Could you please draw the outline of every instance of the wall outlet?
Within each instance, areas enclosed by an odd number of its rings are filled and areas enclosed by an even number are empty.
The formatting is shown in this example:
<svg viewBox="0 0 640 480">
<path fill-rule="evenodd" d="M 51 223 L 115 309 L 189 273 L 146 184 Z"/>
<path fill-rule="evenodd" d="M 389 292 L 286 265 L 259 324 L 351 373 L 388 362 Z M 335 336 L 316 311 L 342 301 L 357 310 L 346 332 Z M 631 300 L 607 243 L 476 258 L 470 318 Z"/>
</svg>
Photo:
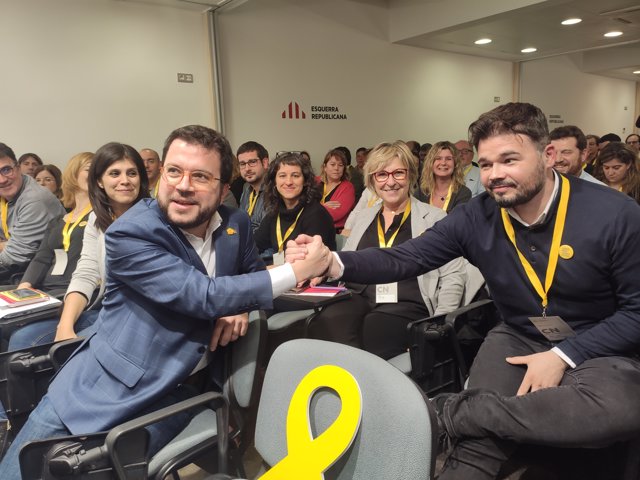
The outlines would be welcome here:
<svg viewBox="0 0 640 480">
<path fill-rule="evenodd" d="M 180 83 L 193 83 L 193 74 L 183 73 L 177 73 L 177 81 Z"/>
<path fill-rule="evenodd" d="M 494 103 L 499 103 L 501 99 L 502 98 L 498 96 L 494 96 Z"/>
</svg>

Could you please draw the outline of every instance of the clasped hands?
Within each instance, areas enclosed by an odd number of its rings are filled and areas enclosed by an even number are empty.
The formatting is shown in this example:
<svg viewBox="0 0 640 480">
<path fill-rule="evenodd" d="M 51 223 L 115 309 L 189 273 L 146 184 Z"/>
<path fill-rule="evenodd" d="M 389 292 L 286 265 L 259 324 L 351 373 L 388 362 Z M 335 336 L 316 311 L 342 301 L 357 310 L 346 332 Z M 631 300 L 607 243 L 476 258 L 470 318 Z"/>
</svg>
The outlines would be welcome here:
<svg viewBox="0 0 640 480">
<path fill-rule="evenodd" d="M 312 285 L 317 285 L 325 276 L 337 276 L 339 268 L 330 250 L 322 242 L 322 238 L 318 235 L 312 236 L 301 234 L 294 240 L 287 241 L 284 260 L 292 265 L 297 281 L 299 285 L 309 280 Z"/>
</svg>

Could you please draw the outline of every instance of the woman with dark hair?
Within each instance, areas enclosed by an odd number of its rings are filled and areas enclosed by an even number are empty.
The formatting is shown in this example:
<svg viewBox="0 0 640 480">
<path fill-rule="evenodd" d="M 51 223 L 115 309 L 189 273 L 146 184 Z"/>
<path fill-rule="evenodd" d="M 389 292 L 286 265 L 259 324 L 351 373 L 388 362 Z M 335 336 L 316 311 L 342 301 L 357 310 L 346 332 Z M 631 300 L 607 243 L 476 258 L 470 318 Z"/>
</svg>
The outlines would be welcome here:
<svg viewBox="0 0 640 480">
<path fill-rule="evenodd" d="M 322 195 L 320 203 L 325 207 L 333 219 L 336 232 L 340 233 L 344 227 L 347 218 L 355 204 L 355 190 L 353 185 L 349 180 L 349 174 L 347 170 L 347 160 L 346 156 L 341 149 L 337 148 L 328 152 L 325 157 L 322 168 L 320 188 Z"/>
<path fill-rule="evenodd" d="M 619 142 L 611 142 L 600 151 L 598 158 L 598 164 L 601 171 L 601 180 L 609 186 L 618 190 L 628 195 L 640 203 L 640 170 L 638 154 L 629 146 Z"/>
<path fill-rule="evenodd" d="M 14 350 L 53 341 L 63 340 L 77 337 L 76 332 L 92 326 L 97 317 L 106 285 L 104 233 L 109 226 L 140 199 L 149 197 L 147 176 L 143 161 L 138 152 L 131 146 L 113 142 L 102 146 L 96 153 L 88 173 L 88 189 L 90 201 L 93 211 L 89 216 L 84 234 L 81 257 L 73 274 L 65 296 L 64 305 L 60 318 L 47 320 L 30 324 L 14 333 L 9 344 L 9 349 Z"/>
<path fill-rule="evenodd" d="M 415 196 L 419 200 L 439 208 L 448 213 L 459 204 L 465 203 L 471 199 L 472 193 L 465 185 L 463 168 L 460 155 L 454 144 L 447 141 L 441 141 L 432 146 L 426 156 L 420 179 L 420 190 Z"/>
<path fill-rule="evenodd" d="M 22 174 L 28 175 L 35 178 L 35 172 L 36 168 L 43 165 L 43 161 L 39 156 L 34 153 L 25 153 L 19 157 L 18 161 L 18 165 L 20 168 L 21 175 Z"/>
<path fill-rule="evenodd" d="M 62 173 L 58 167 L 51 164 L 43 165 L 37 167 L 34 172 L 34 177 L 38 184 L 45 188 L 49 189 L 58 199 L 62 199 Z"/>
<path fill-rule="evenodd" d="M 288 239 L 294 239 L 300 234 L 321 235 L 324 244 L 332 250 L 336 250 L 335 233 L 332 218 L 318 201 L 320 197 L 316 184 L 314 174 L 309 163 L 299 153 L 286 153 L 277 157 L 269 166 L 265 181 L 265 208 L 267 213 L 255 233 L 255 242 L 262 255 L 274 254 L 274 264 L 281 263 L 279 258 L 285 259 L 282 253 Z"/>
</svg>

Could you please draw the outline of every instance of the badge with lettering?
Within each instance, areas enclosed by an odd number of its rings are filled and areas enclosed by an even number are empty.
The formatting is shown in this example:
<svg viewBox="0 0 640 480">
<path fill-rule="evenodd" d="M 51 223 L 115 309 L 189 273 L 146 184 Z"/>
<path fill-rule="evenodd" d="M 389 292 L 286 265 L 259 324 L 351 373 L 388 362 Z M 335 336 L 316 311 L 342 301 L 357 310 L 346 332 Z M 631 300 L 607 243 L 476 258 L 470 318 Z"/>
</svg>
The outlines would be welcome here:
<svg viewBox="0 0 640 480">
<path fill-rule="evenodd" d="M 398 303 L 398 294 L 397 290 L 398 286 L 396 281 L 395 283 L 383 284 L 378 284 L 375 286 L 376 290 L 376 303 Z"/>
<path fill-rule="evenodd" d="M 529 319 L 540 332 L 543 335 L 551 342 L 558 342 L 570 337 L 577 335 L 570 326 L 558 316 L 548 316 L 546 317 L 529 317 Z"/>
<path fill-rule="evenodd" d="M 51 275 L 63 275 L 66 269 L 68 262 L 68 258 L 67 253 L 62 249 L 55 249 L 54 251 L 55 257 L 55 261 L 54 266 L 51 272 Z"/>
<path fill-rule="evenodd" d="M 273 254 L 273 265 L 275 266 L 279 266 L 284 264 L 285 262 L 285 256 L 284 252 L 278 252 Z"/>
</svg>

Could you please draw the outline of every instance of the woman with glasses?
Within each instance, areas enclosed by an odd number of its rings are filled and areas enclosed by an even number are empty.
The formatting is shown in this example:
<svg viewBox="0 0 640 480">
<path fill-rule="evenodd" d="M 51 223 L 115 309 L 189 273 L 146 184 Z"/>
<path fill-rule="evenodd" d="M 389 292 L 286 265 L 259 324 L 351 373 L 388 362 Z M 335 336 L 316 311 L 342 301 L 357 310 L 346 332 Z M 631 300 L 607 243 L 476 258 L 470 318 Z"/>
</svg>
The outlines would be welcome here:
<svg viewBox="0 0 640 480">
<path fill-rule="evenodd" d="M 611 142 L 600 151 L 597 161 L 601 172 L 601 180 L 610 187 L 618 190 L 633 198 L 636 202 L 640 203 L 640 161 L 637 154 L 631 147 L 620 142 Z"/>
<path fill-rule="evenodd" d="M 461 303 L 466 276 L 462 259 L 457 259 L 442 267 L 419 277 L 387 285 L 364 285 L 348 284 L 353 293 L 352 298 L 325 307 L 310 325 L 311 337 L 338 342 L 362 348 L 384 358 L 390 358 L 407 350 L 406 325 L 411 321 L 456 309 Z M 411 195 L 417 176 L 417 161 L 403 141 L 379 144 L 371 151 L 364 169 L 365 185 L 382 200 L 381 204 L 364 209 L 358 217 L 343 250 L 360 250 L 371 247 L 388 248 L 420 235 L 446 214 L 441 210 L 418 201 Z"/>
<path fill-rule="evenodd" d="M 347 218 L 355 204 L 355 190 L 353 185 L 349 180 L 349 174 L 347 170 L 347 160 L 343 151 L 337 148 L 328 152 L 325 157 L 322 168 L 320 187 L 322 194 L 321 203 L 327 210 L 333 219 L 336 233 L 340 233 L 344 227 Z"/>
<path fill-rule="evenodd" d="M 34 177 L 37 183 L 43 187 L 51 191 L 58 199 L 62 199 L 62 173 L 59 168 L 51 164 L 39 166 L 34 170 Z"/>
<path fill-rule="evenodd" d="M 324 243 L 332 250 L 336 249 L 335 231 L 332 218 L 319 202 L 320 195 L 316 186 L 315 177 L 310 164 L 297 152 L 289 152 L 280 155 L 270 163 L 264 181 L 265 209 L 267 213 L 255 233 L 255 242 L 261 254 L 265 257 L 273 255 L 273 264 L 278 265 L 284 262 L 284 248 L 287 240 L 296 238 L 299 234 L 320 235 Z"/>
<path fill-rule="evenodd" d="M 95 322 L 100 308 L 106 282 L 104 233 L 109 226 L 140 199 L 149 197 L 147 176 L 143 161 L 138 152 L 131 146 L 113 142 L 102 146 L 95 154 L 88 173 L 88 195 L 93 211 L 89 215 L 84 233 L 81 257 L 73 274 L 65 296 L 63 309 L 59 319 L 45 320 L 27 325 L 13 334 L 9 344 L 9 351 L 53 341 L 63 340 L 77 337 L 76 333 L 89 327 Z"/>
<path fill-rule="evenodd" d="M 465 203 L 471 199 L 472 193 L 465 185 L 463 168 L 459 152 L 451 142 L 441 141 L 433 145 L 426 157 L 420 180 L 420 190 L 416 195 L 417 199 L 443 210 L 448 213 L 458 205 Z"/>
</svg>

